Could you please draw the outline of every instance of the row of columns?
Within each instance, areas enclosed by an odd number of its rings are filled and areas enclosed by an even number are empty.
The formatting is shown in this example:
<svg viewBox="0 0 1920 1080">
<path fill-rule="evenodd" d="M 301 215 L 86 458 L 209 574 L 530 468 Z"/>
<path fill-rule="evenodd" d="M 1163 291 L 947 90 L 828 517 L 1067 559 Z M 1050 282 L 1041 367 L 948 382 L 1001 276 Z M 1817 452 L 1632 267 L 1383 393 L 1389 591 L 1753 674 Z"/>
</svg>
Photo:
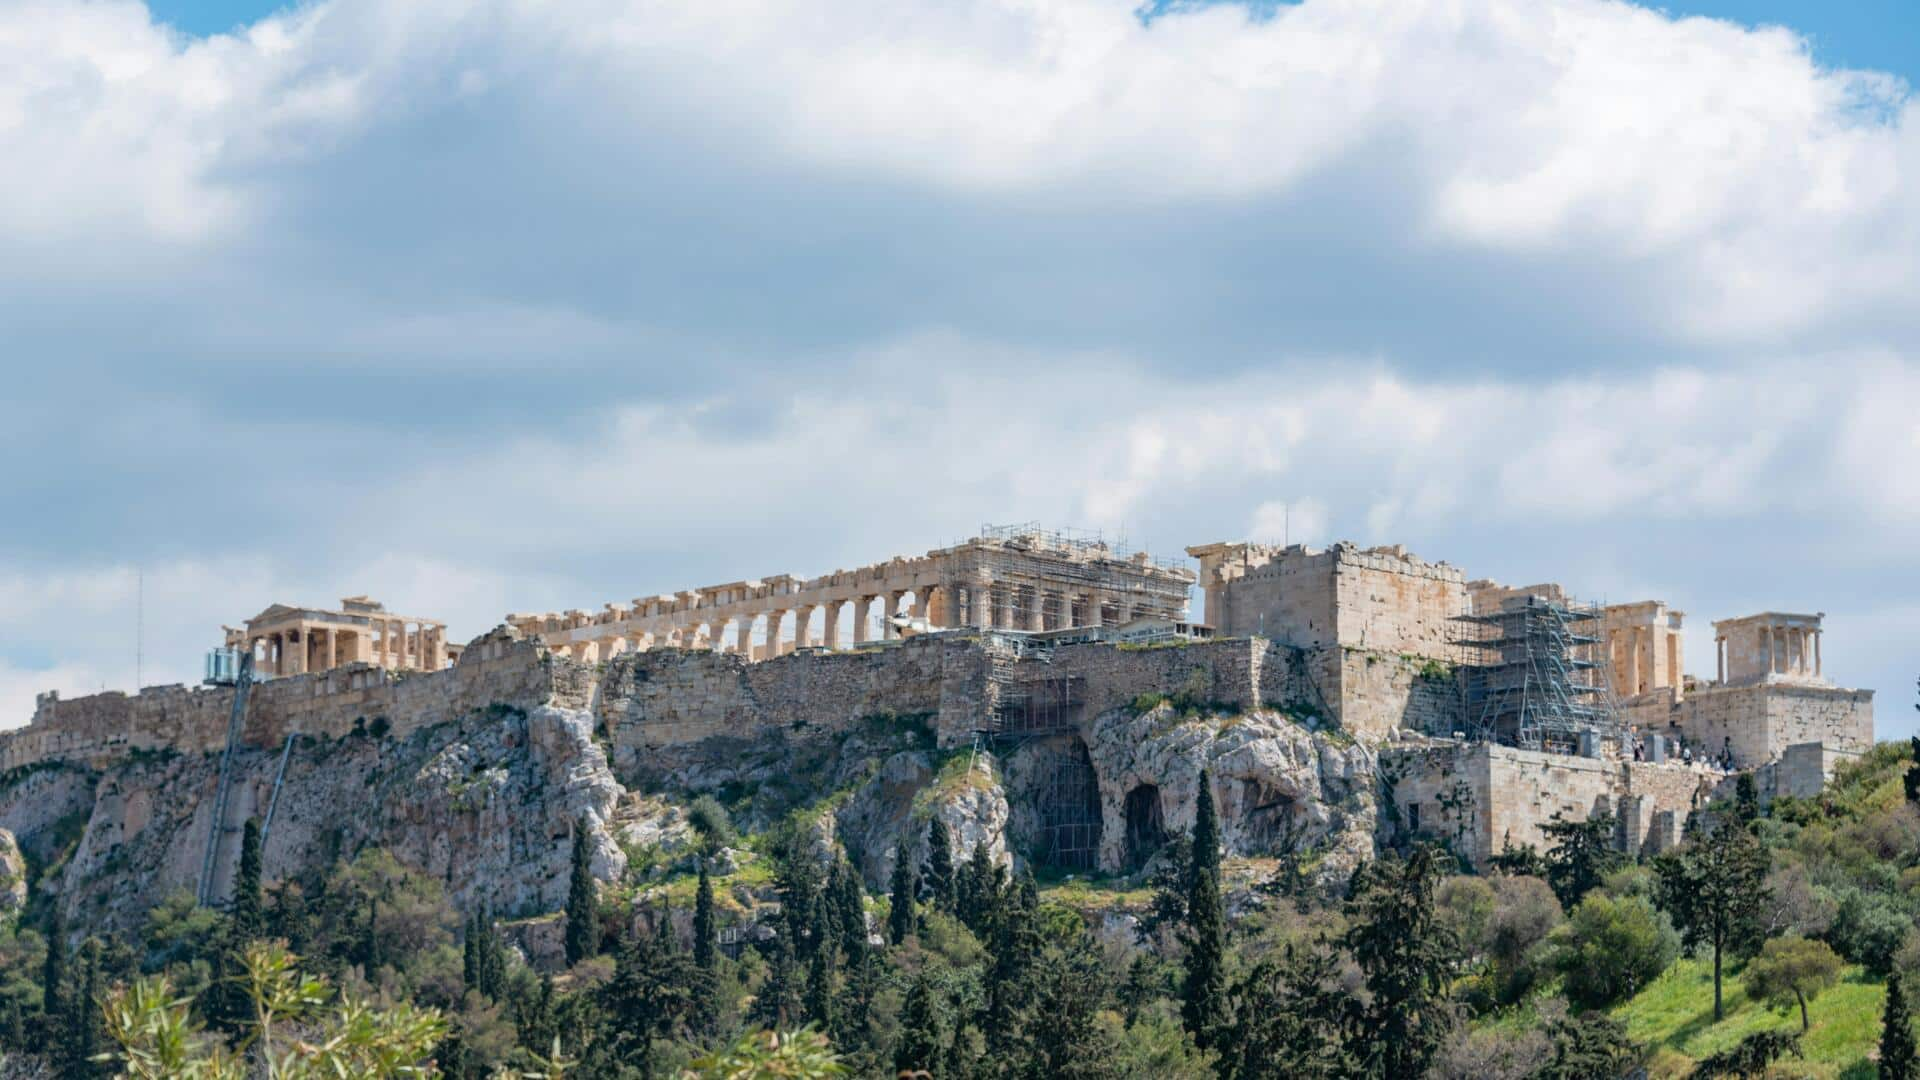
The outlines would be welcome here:
<svg viewBox="0 0 1920 1080">
<path fill-rule="evenodd" d="M 324 671 L 362 659 L 389 670 L 435 670 L 444 665 L 444 630 L 436 625 L 377 618 L 371 620 L 365 631 L 347 631 L 324 626 L 298 628 L 257 635 L 248 645 L 256 651 L 256 669 L 263 674 L 282 676 Z M 360 642 L 366 642 L 364 658 Z"/>
<path fill-rule="evenodd" d="M 1822 651 L 1821 643 L 1823 631 L 1818 628 L 1770 625 L 1758 629 L 1765 649 L 1765 664 L 1767 673 L 1808 675 L 1818 677 L 1823 676 Z M 1716 637 L 1718 681 L 1725 683 L 1727 679 L 1729 639 L 1725 636 Z"/>
<path fill-rule="evenodd" d="M 870 593 L 714 620 L 694 618 L 671 630 L 614 632 L 605 637 L 563 644 L 559 647 L 575 659 L 605 661 L 622 651 L 644 650 L 660 645 L 710 649 L 764 659 L 811 647 L 841 648 L 899 636 L 891 617 L 904 612 L 933 626 L 1036 631 L 1129 622 L 1137 610 L 1127 598 L 1099 592 L 1069 592 L 1016 584 L 946 585 Z M 764 642 L 757 656 L 753 651 L 754 624 L 765 617 Z M 851 608 L 851 638 L 843 641 L 842 620 Z M 813 631 L 814 612 L 823 611 L 820 633 Z M 785 639 L 788 615 L 793 616 L 793 637 Z"/>
</svg>

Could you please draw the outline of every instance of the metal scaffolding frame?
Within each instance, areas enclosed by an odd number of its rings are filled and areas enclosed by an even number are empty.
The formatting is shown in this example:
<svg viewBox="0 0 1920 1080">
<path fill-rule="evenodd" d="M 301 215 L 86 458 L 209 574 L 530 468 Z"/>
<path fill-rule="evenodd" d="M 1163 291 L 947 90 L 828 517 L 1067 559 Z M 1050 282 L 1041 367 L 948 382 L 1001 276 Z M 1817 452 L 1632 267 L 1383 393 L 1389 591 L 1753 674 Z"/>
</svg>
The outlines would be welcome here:
<svg viewBox="0 0 1920 1080">
<path fill-rule="evenodd" d="M 1154 572 L 1188 574 L 1183 562 L 1158 559 L 1119 540 L 1110 541 L 1097 531 L 1043 528 L 1037 521 L 1002 525 L 983 524 L 978 535 L 955 543 L 952 550 L 965 554 L 955 581 L 966 591 L 965 611 L 954 609 L 960 625 L 981 626 L 975 604 L 990 603 L 993 627 L 1026 630 L 1037 613 L 1042 629 L 1070 625 L 1056 605 L 1049 608 L 1046 592 L 1067 589 L 1079 594 L 1108 596 L 1113 614 L 1097 620 L 1109 626 L 1119 621 L 1118 606 L 1180 618 L 1186 609 L 1189 581 L 1156 578 Z M 1051 589 L 1019 584 L 1015 579 L 1030 576 L 1043 578 Z M 1085 625 L 1091 621 L 1081 617 L 1070 624 Z M 993 582 L 985 589 L 968 582 Z"/>
<path fill-rule="evenodd" d="M 1456 616 L 1468 737 L 1527 748 L 1582 753 L 1582 737 L 1618 737 L 1621 727 L 1606 675 L 1601 606 L 1531 594 L 1509 597 L 1497 611 Z"/>
<path fill-rule="evenodd" d="M 1086 701 L 1085 676 L 1058 673 L 1051 668 L 1051 652 L 1009 635 L 992 635 L 988 682 L 989 726 L 974 733 L 974 752 L 989 748 L 1004 760 L 1029 742 L 1035 745 L 1029 760 L 1037 780 L 1035 804 L 1039 819 L 1036 860 L 1065 869 L 1091 869 L 1096 865 L 1101 828 L 1098 783 L 1088 752 L 1076 735 Z M 1043 666 L 1037 676 L 1023 661 Z"/>
</svg>

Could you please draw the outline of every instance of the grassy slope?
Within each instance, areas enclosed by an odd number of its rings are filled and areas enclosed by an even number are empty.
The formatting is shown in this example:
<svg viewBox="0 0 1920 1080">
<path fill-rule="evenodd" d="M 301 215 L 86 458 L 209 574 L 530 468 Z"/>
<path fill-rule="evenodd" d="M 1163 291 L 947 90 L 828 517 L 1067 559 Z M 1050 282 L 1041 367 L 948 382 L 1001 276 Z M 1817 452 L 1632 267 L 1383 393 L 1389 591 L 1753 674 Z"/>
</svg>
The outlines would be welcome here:
<svg viewBox="0 0 1920 1080">
<path fill-rule="evenodd" d="M 1636 997 L 1613 1010 L 1613 1015 L 1627 1024 L 1631 1038 L 1655 1050 L 1651 1075 L 1655 1078 L 1685 1076 L 1696 1059 L 1726 1048 L 1752 1032 L 1765 1029 L 1798 1030 L 1798 1009 L 1783 1014 L 1748 998 L 1737 974 L 1725 978 L 1725 1019 L 1717 1025 L 1712 1020 L 1711 960 L 1683 958 Z M 1809 1007 L 1811 1027 L 1803 1041 L 1804 1060 L 1787 1062 L 1792 1071 L 1786 1073 L 1829 1080 L 1855 1080 L 1876 1075 L 1867 1055 L 1878 1043 L 1884 987 L 1855 967 L 1847 968 L 1840 982 L 1814 1000 Z"/>
</svg>

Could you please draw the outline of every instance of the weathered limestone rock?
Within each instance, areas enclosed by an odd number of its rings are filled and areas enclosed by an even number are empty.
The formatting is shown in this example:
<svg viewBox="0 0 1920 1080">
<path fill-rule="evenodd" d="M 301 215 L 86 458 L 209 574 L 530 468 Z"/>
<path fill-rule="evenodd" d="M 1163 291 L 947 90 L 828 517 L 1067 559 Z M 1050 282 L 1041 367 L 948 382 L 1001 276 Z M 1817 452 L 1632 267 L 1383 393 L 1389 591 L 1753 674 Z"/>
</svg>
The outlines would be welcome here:
<svg viewBox="0 0 1920 1080">
<path fill-rule="evenodd" d="M 13 834 L 5 829 L 0 829 L 0 922 L 8 921 L 20 911 L 27 899 L 27 880 L 25 860 Z"/>
<path fill-rule="evenodd" d="M 1207 715 L 1181 720 L 1166 704 L 1142 714 L 1117 709 L 1096 719 L 1086 747 L 1098 779 L 1102 821 L 1099 863 L 1103 869 L 1118 870 L 1138 865 L 1147 854 L 1136 842 L 1156 829 L 1166 834 L 1192 829 L 1201 769 L 1210 770 L 1226 855 L 1280 855 L 1290 843 L 1302 854 L 1317 853 L 1313 874 L 1322 882 L 1343 879 L 1358 862 L 1373 856 L 1375 824 L 1374 766 L 1364 748 L 1336 736 L 1310 731 L 1275 712 L 1259 710 L 1236 716 Z"/>
<path fill-rule="evenodd" d="M 990 755 L 982 754 L 978 761 L 967 756 L 951 759 L 946 769 L 936 776 L 927 752 L 895 753 L 834 815 L 838 836 L 872 891 L 887 890 L 903 839 L 915 867 L 925 864 L 929 824 L 936 815 L 947 828 L 956 865 L 969 857 L 975 845 L 984 842 L 996 862 L 1010 864 L 1006 833 L 1010 815 L 1009 804 Z"/>
<path fill-rule="evenodd" d="M 574 823 L 586 823 L 595 876 L 604 882 L 618 879 L 626 860 L 612 833 L 616 809 L 625 792 L 612 776 L 584 711 L 546 706 L 524 713 L 512 708 L 486 710 L 400 738 L 303 739 L 294 744 L 262 854 L 268 880 L 323 869 L 372 845 L 388 850 L 401 864 L 442 880 L 454 905 L 470 911 L 484 906 L 506 918 L 555 910 L 565 901 Z M 86 824 L 72 858 L 53 887 L 71 918 L 112 928 L 136 925 L 147 909 L 170 893 L 196 888 L 205 848 L 219 760 L 217 755 L 180 754 L 123 763 L 101 773 L 85 803 Z M 250 817 L 265 819 L 280 754 L 247 748 L 236 754 L 224 854 L 217 864 L 215 894 L 224 895 L 237 859 L 239 825 Z M 57 831 L 42 812 L 25 841 Z M 17 807 L 7 817 L 36 818 Z M 13 797 L 0 792 L 0 813 Z"/>
</svg>

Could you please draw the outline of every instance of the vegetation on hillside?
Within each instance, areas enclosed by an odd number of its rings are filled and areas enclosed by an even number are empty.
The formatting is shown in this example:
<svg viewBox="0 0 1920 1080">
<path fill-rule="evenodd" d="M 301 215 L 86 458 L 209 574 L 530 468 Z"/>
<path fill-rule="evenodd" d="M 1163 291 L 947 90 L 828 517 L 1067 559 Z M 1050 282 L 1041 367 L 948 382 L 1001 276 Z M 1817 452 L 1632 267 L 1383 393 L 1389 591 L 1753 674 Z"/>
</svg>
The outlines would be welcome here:
<svg viewBox="0 0 1920 1080">
<path fill-rule="evenodd" d="M 1612 850 L 1610 821 L 1556 823 L 1544 851 L 1507 851 L 1484 876 L 1464 871 L 1440 847 L 1408 846 L 1360 867 L 1337 896 L 1314 893 L 1276 860 L 1222 860 L 1217 811 L 1207 796 L 1191 833 L 1177 836 L 1133 879 L 1011 873 L 980 848 L 961 850 L 938 815 L 911 814 L 893 878 L 871 896 L 845 855 L 823 847 L 800 809 L 770 828 L 740 829 L 720 799 L 694 799 L 691 867 L 641 889 L 594 886 L 579 832 L 565 911 L 513 924 L 451 908 L 443 886 L 374 849 L 307 877 L 264 884 L 256 831 L 245 832 L 232 903 L 214 912 L 181 895 L 154 908 L 138 934 L 114 937 L 60 924 L 55 904 L 38 900 L 16 925 L 0 926 L 0 1044 L 13 1075 L 94 1076 L 691 1077 L 1175 1077 L 1490 1080 L 1746 1076 L 1920 1079 L 1903 974 L 1920 964 L 1920 770 L 1908 745 L 1883 745 L 1849 767 L 1818 798 L 1759 805 L 1750 790 L 1708 808 L 1677 850 L 1634 861 Z M 956 754 L 937 771 L 940 786 L 974 782 L 970 760 Z M 742 901 L 733 889 L 748 880 L 778 902 Z"/>
</svg>

